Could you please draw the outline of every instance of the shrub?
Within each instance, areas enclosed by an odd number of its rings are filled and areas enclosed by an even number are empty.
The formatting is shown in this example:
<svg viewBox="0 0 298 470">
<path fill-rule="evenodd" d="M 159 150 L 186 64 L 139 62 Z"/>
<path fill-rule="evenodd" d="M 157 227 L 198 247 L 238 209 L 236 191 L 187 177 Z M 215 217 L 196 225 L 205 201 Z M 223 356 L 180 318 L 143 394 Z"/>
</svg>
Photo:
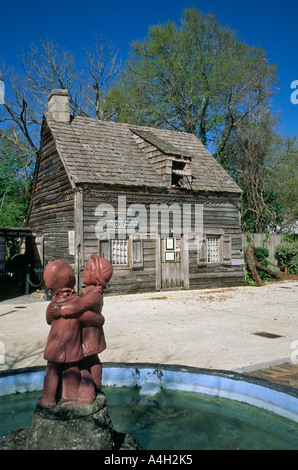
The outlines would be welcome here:
<svg viewBox="0 0 298 470">
<path fill-rule="evenodd" d="M 267 258 L 269 257 L 269 251 L 267 248 L 263 247 L 254 247 L 254 256 L 255 260 L 259 262 L 262 266 L 267 267 L 268 267 L 269 262 Z M 258 270 L 258 274 L 261 280 L 264 281 L 270 281 L 274 278 L 268 273 L 264 271 Z"/>
<path fill-rule="evenodd" d="M 267 258 L 269 257 L 269 251 L 267 248 L 263 247 L 254 247 L 253 251 L 254 257 L 255 260 L 259 262 L 262 266 L 267 267 L 269 263 Z M 268 273 L 261 270 L 258 270 L 258 275 L 262 282 L 263 281 L 270 281 L 274 278 Z M 246 284 L 252 286 L 257 286 L 256 282 L 254 281 L 250 272 L 248 268 L 246 266 L 246 273 L 245 271 L 246 279 Z"/>
<path fill-rule="evenodd" d="M 275 257 L 278 262 L 278 264 L 283 271 L 287 266 L 289 274 L 298 274 L 298 241 L 294 242 L 286 242 L 276 247 L 275 252 Z"/>
<path fill-rule="evenodd" d="M 298 234 L 294 233 L 289 233 L 291 234 L 285 234 L 283 237 L 285 242 L 290 242 L 292 243 L 297 241 L 298 243 Z"/>
<path fill-rule="evenodd" d="M 298 276 L 298 253 L 295 255 L 294 255 L 290 261 L 289 266 L 289 270 L 291 274 L 297 274 Z"/>
<path fill-rule="evenodd" d="M 269 251 L 267 248 L 263 247 L 254 247 L 254 258 L 261 264 L 267 268 L 268 262 L 267 258 L 269 257 Z"/>
</svg>

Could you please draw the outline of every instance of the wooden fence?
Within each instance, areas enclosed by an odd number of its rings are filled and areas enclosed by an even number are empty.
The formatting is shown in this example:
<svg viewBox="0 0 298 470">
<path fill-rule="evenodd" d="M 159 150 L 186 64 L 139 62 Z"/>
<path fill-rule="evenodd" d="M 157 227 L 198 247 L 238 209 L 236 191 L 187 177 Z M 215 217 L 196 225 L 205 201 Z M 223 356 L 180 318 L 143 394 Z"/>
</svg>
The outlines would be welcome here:
<svg viewBox="0 0 298 470">
<path fill-rule="evenodd" d="M 253 237 L 254 247 L 264 247 L 268 249 L 269 255 L 268 259 L 269 263 L 268 268 L 278 272 L 279 268 L 277 262 L 274 256 L 275 251 L 276 247 L 282 243 L 284 239 L 284 235 L 280 234 L 255 234 Z M 245 235 L 243 235 L 243 249 L 245 249 L 248 243 Z"/>
</svg>

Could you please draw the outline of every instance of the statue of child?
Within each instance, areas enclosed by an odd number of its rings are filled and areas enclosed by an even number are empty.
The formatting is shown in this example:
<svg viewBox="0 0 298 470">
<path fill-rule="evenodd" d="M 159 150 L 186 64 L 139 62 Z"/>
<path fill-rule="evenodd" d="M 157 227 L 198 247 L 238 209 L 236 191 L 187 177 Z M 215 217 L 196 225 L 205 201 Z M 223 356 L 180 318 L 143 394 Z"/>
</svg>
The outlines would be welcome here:
<svg viewBox="0 0 298 470">
<path fill-rule="evenodd" d="M 104 317 L 100 314 L 103 303 L 103 290 L 110 279 L 113 271 L 111 263 L 105 259 L 92 255 L 83 274 L 83 281 L 87 286 L 82 297 L 77 296 L 73 291 L 74 281 L 74 275 L 72 270 L 73 279 L 69 280 L 66 275 L 62 275 L 63 269 L 58 270 L 64 282 L 60 282 L 57 290 L 57 279 L 53 277 L 53 265 L 46 269 L 44 277 L 48 287 L 52 289 L 55 295 L 47 309 L 47 322 L 52 325 L 44 355 L 48 362 L 47 371 L 45 379 L 42 404 L 53 404 L 57 401 L 54 397 L 54 388 L 58 386 L 61 373 L 61 363 L 64 364 L 62 376 L 62 391 L 61 395 L 66 404 L 71 403 L 92 403 L 96 394 L 101 388 L 102 366 L 97 354 L 104 350 L 106 346 L 103 330 Z"/>
<path fill-rule="evenodd" d="M 98 354 L 102 352 L 106 347 L 105 337 L 102 324 L 101 326 L 87 326 L 85 321 L 82 324 L 82 345 L 84 358 L 83 362 L 83 366 L 84 373 L 89 372 L 95 384 L 97 391 L 101 390 L 102 369 L 102 365 L 99 359 Z M 86 263 L 86 268 L 83 274 L 83 283 L 87 286 L 84 290 L 83 297 L 96 293 L 98 293 L 102 296 L 100 300 L 101 304 L 100 311 L 102 310 L 103 302 L 103 292 L 112 275 L 113 271 L 111 263 L 106 258 L 100 258 L 96 255 L 92 253 L 90 260 Z"/>
</svg>

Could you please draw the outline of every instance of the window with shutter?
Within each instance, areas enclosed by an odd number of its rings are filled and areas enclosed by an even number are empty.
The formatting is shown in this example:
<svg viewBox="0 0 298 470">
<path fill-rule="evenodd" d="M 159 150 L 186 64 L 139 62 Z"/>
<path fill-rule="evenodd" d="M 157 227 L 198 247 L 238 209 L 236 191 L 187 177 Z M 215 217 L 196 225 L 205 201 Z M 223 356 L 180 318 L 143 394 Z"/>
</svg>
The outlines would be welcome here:
<svg viewBox="0 0 298 470">
<path fill-rule="evenodd" d="M 143 238 L 139 235 L 131 235 L 129 239 L 110 239 L 108 236 L 99 240 L 99 247 L 98 251 L 100 257 L 104 257 L 108 259 L 114 266 L 128 266 L 132 268 L 139 268 L 143 267 Z"/>
<path fill-rule="evenodd" d="M 128 265 L 128 239 L 112 239 L 107 236 L 99 239 L 99 247 L 98 252 L 100 257 L 103 257 L 109 260 L 113 265 L 118 266 L 123 266 Z"/>
<path fill-rule="evenodd" d="M 231 236 L 227 235 L 223 235 L 225 236 L 222 236 L 222 264 L 225 265 L 231 265 Z"/>
<path fill-rule="evenodd" d="M 100 238 L 98 242 L 98 253 L 99 257 L 102 257 L 107 259 L 110 261 L 111 261 L 110 250 L 110 240 L 108 236 L 104 238 Z"/>
<path fill-rule="evenodd" d="M 204 266 L 207 264 L 207 260 L 206 241 L 206 236 L 199 236 L 198 239 L 197 261 L 197 262 L 199 266 Z"/>
<path fill-rule="evenodd" d="M 197 262 L 199 266 L 204 266 L 212 264 L 217 264 L 219 263 L 226 266 L 231 264 L 231 235 L 218 234 L 219 230 L 215 230 L 210 230 L 211 233 L 198 237 L 198 241 Z"/>
</svg>

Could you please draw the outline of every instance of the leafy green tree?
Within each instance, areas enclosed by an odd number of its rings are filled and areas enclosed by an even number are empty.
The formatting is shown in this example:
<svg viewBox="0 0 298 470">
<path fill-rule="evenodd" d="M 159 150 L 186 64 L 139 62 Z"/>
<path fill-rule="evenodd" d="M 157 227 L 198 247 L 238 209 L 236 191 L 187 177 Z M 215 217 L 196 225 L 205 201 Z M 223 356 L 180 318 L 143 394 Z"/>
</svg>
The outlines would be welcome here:
<svg viewBox="0 0 298 470">
<path fill-rule="evenodd" d="M 119 79 L 109 94 L 114 106 L 116 115 L 118 120 L 144 125 L 166 127 L 196 134 L 204 144 L 212 145 L 215 153 L 220 162 L 225 164 L 225 146 L 234 130 L 244 121 L 263 110 L 268 110 L 273 87 L 276 82 L 276 66 L 269 64 L 262 49 L 248 45 L 241 41 L 230 28 L 221 26 L 212 14 L 203 15 L 198 9 L 190 8 L 184 12 L 180 27 L 169 21 L 165 24 L 150 27 L 147 40 L 133 43 L 129 58 Z"/>
<path fill-rule="evenodd" d="M 242 201 L 242 227 L 244 232 L 259 233 L 271 231 L 277 233 L 281 231 L 291 230 L 298 217 L 297 169 L 298 163 L 298 148 L 296 139 L 284 138 L 275 132 L 275 121 L 271 116 L 261 114 L 255 116 L 254 120 L 243 121 L 241 126 L 236 129 L 226 146 L 226 168 L 234 178 L 243 190 Z"/>
<path fill-rule="evenodd" d="M 275 193 L 269 192 L 266 183 L 266 162 L 271 159 L 274 152 L 274 121 L 266 116 L 264 117 L 260 112 L 259 116 L 255 115 L 253 120 L 247 119 L 242 121 L 228 141 L 225 150 L 226 154 L 225 167 L 243 190 L 242 199 L 241 212 L 242 228 L 245 233 L 259 233 L 267 231 L 270 221 L 274 216 L 272 211 L 275 200 Z"/>
<path fill-rule="evenodd" d="M 292 138 L 288 137 L 283 138 L 279 135 L 275 135 L 275 140 L 274 153 L 270 159 L 266 163 L 266 172 L 265 176 L 266 186 L 268 193 L 272 198 L 269 203 L 273 206 L 274 217 L 270 220 L 270 228 L 274 231 L 287 231 L 291 232 L 293 228 L 297 223 L 298 217 L 298 145 L 296 137 Z"/>
<path fill-rule="evenodd" d="M 32 178 L 33 163 L 31 159 L 26 156 L 24 157 L 21 153 L 16 151 L 10 143 L 5 139 L 0 139 L 0 226 L 4 228 L 18 227 L 22 225 L 26 215 L 26 211 L 30 195 L 30 190 Z"/>
<path fill-rule="evenodd" d="M 277 66 L 269 64 L 264 51 L 260 48 L 247 45 L 228 27 L 221 26 L 212 14 L 203 15 L 199 10 L 191 8 L 185 11 L 179 27 L 172 22 L 150 27 L 147 39 L 133 43 L 129 58 L 119 79 L 109 90 L 108 97 L 114 106 L 116 119 L 130 123 L 175 129 L 193 133 L 199 137 L 203 144 L 207 145 L 221 164 L 239 184 L 243 191 L 242 204 L 242 224 L 244 232 L 261 232 L 280 228 L 296 213 L 289 196 L 293 192 L 294 176 L 288 167 L 294 164 L 284 157 L 277 165 L 275 156 L 281 154 L 279 138 L 275 131 L 277 122 L 270 112 L 272 95 L 277 82 Z M 284 185 L 290 178 L 293 184 Z"/>
</svg>

